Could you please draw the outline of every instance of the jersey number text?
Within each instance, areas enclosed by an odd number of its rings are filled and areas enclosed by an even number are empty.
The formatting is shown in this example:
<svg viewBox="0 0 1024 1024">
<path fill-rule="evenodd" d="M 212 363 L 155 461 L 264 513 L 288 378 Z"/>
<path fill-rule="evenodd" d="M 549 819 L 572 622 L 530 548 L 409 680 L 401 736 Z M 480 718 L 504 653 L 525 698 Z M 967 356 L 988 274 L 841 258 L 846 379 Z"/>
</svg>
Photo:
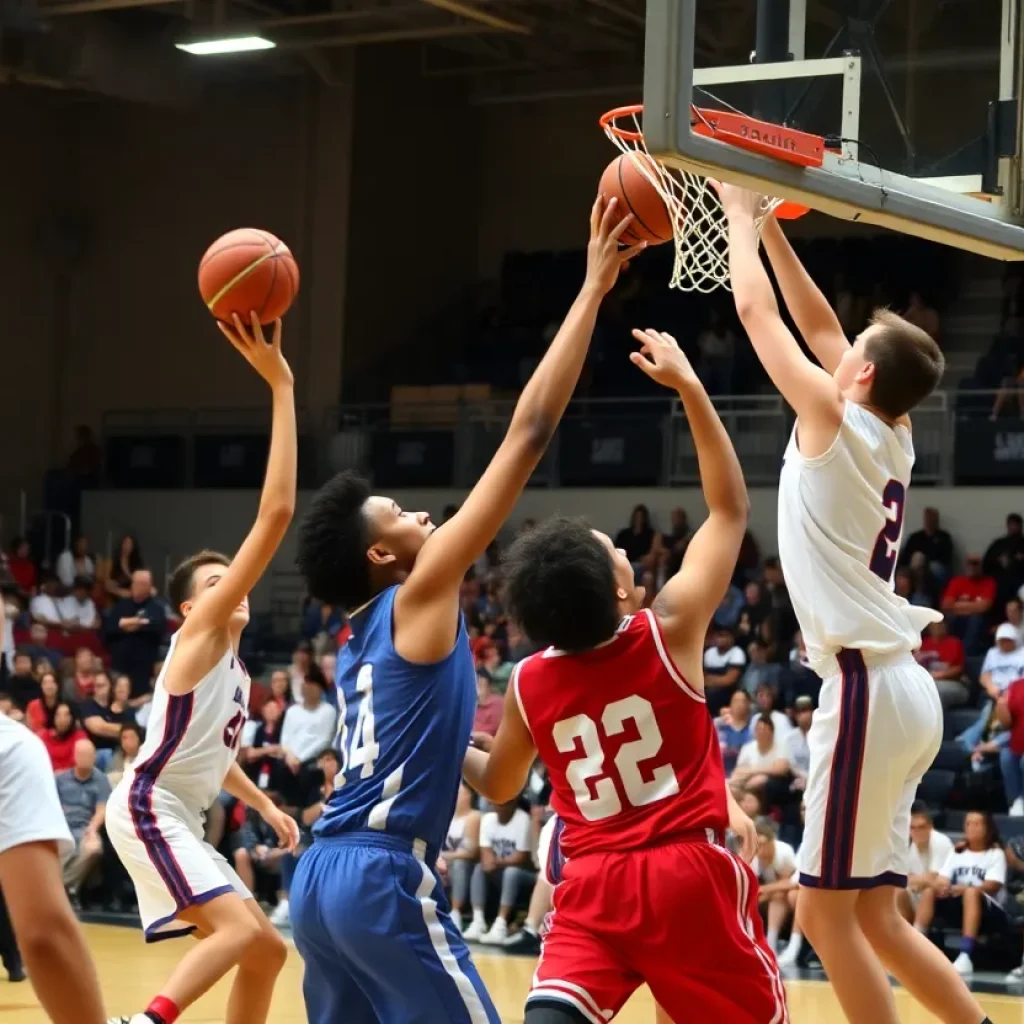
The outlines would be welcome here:
<svg viewBox="0 0 1024 1024">
<path fill-rule="evenodd" d="M 871 556 L 870 567 L 871 571 L 887 583 L 891 582 L 894 567 L 897 558 L 904 517 L 906 491 L 902 483 L 892 478 L 887 484 L 883 491 L 882 497 L 883 509 L 886 521 L 876 540 Z"/>
<path fill-rule="evenodd" d="M 226 746 L 233 750 L 237 750 L 241 737 L 243 728 L 247 717 L 243 711 L 238 711 L 225 726 L 223 734 L 223 740 Z"/>
<path fill-rule="evenodd" d="M 339 711 L 339 751 L 341 762 L 341 770 L 336 785 L 340 786 L 348 772 L 360 769 L 360 778 L 366 779 L 373 775 L 374 765 L 379 752 L 379 745 L 375 739 L 375 722 L 373 708 L 373 672 L 371 663 L 362 664 L 358 674 L 356 686 L 359 702 L 355 725 L 351 732 L 347 726 L 347 706 L 342 691 L 338 689 Z"/>
<path fill-rule="evenodd" d="M 622 734 L 628 721 L 635 723 L 640 738 L 622 744 L 614 758 L 614 764 L 629 803 L 635 807 L 641 807 L 678 793 L 679 787 L 672 765 L 662 764 L 648 770 L 646 780 L 638 765 L 656 756 L 662 748 L 663 739 L 649 701 L 635 694 L 607 705 L 601 716 L 600 727 L 587 715 L 579 715 L 557 722 L 553 729 L 553 738 L 559 751 L 574 754 L 581 746 L 583 755 L 567 764 L 566 777 L 574 792 L 579 811 L 590 822 L 612 817 L 623 809 L 616 785 L 606 772 L 601 733 L 608 737 Z"/>
</svg>

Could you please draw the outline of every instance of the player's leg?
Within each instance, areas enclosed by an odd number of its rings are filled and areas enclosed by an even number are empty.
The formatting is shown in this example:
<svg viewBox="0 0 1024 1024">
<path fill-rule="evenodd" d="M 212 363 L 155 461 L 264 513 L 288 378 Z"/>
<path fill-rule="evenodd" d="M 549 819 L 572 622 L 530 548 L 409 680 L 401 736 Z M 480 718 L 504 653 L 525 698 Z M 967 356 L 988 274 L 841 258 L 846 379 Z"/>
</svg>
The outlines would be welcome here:
<svg viewBox="0 0 1024 1024">
<path fill-rule="evenodd" d="M 280 934 L 274 927 L 254 899 L 248 899 L 242 904 L 259 926 L 259 936 L 247 946 L 238 964 L 238 969 L 232 986 L 227 1009 L 226 1024 L 245 1024 L 267 1020 L 275 983 L 287 960 L 288 950 Z"/>
<path fill-rule="evenodd" d="M 0 888 L 0 963 L 6 971 L 10 982 L 15 983 L 24 981 L 26 976 L 22 959 L 1 887 Z"/>
<path fill-rule="evenodd" d="M 17 933 L 30 980 L 47 1015 L 54 1024 L 102 1024 L 106 1017 L 95 968 L 81 932 L 65 893 L 57 845 L 53 842 L 28 842 L 0 852 L 0 887 L 4 890 L 11 919 Z"/>
</svg>

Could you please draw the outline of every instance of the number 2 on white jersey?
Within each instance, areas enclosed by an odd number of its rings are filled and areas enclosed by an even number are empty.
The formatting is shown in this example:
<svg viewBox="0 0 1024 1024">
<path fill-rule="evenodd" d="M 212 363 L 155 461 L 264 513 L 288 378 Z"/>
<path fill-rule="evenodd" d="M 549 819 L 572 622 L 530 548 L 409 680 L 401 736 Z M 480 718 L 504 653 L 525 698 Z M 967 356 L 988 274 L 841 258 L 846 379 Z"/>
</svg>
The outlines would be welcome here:
<svg viewBox="0 0 1024 1024">
<path fill-rule="evenodd" d="M 662 764 L 652 769 L 649 781 L 643 778 L 638 765 L 658 754 L 664 742 L 650 702 L 636 694 L 606 705 L 601 717 L 601 727 L 607 737 L 622 734 L 626 722 L 634 721 L 640 738 L 623 744 L 613 760 L 631 806 L 642 807 L 678 793 L 680 787 L 670 764 Z M 571 761 L 566 769 L 566 777 L 574 792 L 579 810 L 588 821 L 597 821 L 611 817 L 623 809 L 614 781 L 605 774 L 605 755 L 596 723 L 586 715 L 577 715 L 554 724 L 553 736 L 557 749 L 565 754 L 575 752 L 577 739 L 581 743 L 584 756 Z M 588 782 L 594 779 L 593 796 Z"/>
<path fill-rule="evenodd" d="M 379 745 L 375 739 L 375 724 L 372 693 L 373 679 L 372 664 L 366 663 L 360 669 L 357 677 L 356 688 L 360 697 L 356 723 L 350 737 L 346 722 L 347 710 L 343 695 L 339 688 L 339 723 L 341 768 L 339 780 L 351 770 L 361 767 L 360 778 L 365 779 L 373 776 L 374 764 L 379 752 Z"/>
</svg>

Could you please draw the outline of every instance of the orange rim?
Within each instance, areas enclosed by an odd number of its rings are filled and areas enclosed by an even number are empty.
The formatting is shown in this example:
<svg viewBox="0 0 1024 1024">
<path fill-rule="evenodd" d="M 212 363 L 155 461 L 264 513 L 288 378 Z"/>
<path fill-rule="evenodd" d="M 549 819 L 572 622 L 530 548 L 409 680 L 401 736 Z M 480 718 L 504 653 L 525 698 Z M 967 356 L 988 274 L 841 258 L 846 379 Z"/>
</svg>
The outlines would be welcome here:
<svg viewBox="0 0 1024 1024">
<path fill-rule="evenodd" d="M 602 115 L 599 119 L 599 125 L 605 130 L 625 141 L 636 142 L 643 142 L 643 136 L 642 132 L 622 127 L 615 122 L 620 119 L 635 117 L 643 112 L 643 104 L 635 104 L 615 108 Z"/>
</svg>

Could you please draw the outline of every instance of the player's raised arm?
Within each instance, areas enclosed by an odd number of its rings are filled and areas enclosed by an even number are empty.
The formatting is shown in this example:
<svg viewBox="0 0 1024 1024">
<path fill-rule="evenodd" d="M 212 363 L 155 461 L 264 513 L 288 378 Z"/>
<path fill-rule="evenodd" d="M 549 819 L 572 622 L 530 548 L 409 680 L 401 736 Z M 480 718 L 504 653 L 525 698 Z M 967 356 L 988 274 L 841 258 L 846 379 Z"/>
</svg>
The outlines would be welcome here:
<svg viewBox="0 0 1024 1024">
<path fill-rule="evenodd" d="M 755 222 L 760 203 L 760 196 L 743 189 L 723 184 L 718 186 L 729 225 L 730 274 L 737 312 L 759 358 L 772 381 L 806 426 L 825 432 L 839 429 L 843 400 L 838 386 L 829 374 L 806 357 L 781 317 L 773 288 L 760 258 Z"/>
<path fill-rule="evenodd" d="M 767 217 L 762 233 L 762 239 L 785 303 L 800 333 L 817 360 L 828 374 L 833 374 L 850 344 L 832 307 L 806 270 L 790 244 L 776 218 Z"/>
<path fill-rule="evenodd" d="M 471 788 L 492 803 L 499 804 L 515 798 L 523 790 L 537 753 L 533 740 L 520 711 L 516 694 L 518 670 L 512 676 L 506 693 L 502 720 L 488 752 L 472 748 L 468 749 L 463 765 L 464 780 Z"/>
<path fill-rule="evenodd" d="M 644 247 L 644 243 L 625 250 L 619 248 L 619 238 L 633 220 L 630 215 L 617 222 L 617 200 L 606 202 L 599 196 L 592 209 L 585 281 L 566 318 L 521 395 L 505 437 L 490 464 L 456 515 L 427 540 L 395 603 L 400 614 L 425 605 L 447 604 L 470 566 L 495 538 L 548 446 L 578 381 L 592 336 L 600 304 L 616 282 L 621 267 Z M 446 654 L 451 645 L 445 640 L 437 657 Z"/>
<path fill-rule="evenodd" d="M 698 639 L 697 649 L 702 649 L 704 635 L 732 577 L 747 524 L 748 510 L 747 490 L 735 449 L 708 395 L 673 337 L 661 332 L 635 330 L 634 337 L 641 343 L 641 351 L 630 354 L 632 362 L 658 383 L 677 391 L 684 407 L 697 454 L 702 487 L 709 514 L 689 544 L 679 571 L 668 581 L 655 600 L 653 608 L 672 652 L 692 650 Z M 683 665 L 692 685 L 701 676 L 700 672 Z"/>
<path fill-rule="evenodd" d="M 295 506 L 297 471 L 297 437 L 293 377 L 281 350 L 281 321 L 275 322 L 272 342 L 266 342 L 257 317 L 253 314 L 251 331 L 246 330 L 236 315 L 234 329 L 218 324 L 226 337 L 269 385 L 272 392 L 272 416 L 271 439 L 264 485 L 255 523 L 230 564 L 215 584 L 198 593 L 181 629 L 182 636 L 226 626 L 233 612 L 262 576 L 280 544 L 291 521 Z"/>
</svg>

